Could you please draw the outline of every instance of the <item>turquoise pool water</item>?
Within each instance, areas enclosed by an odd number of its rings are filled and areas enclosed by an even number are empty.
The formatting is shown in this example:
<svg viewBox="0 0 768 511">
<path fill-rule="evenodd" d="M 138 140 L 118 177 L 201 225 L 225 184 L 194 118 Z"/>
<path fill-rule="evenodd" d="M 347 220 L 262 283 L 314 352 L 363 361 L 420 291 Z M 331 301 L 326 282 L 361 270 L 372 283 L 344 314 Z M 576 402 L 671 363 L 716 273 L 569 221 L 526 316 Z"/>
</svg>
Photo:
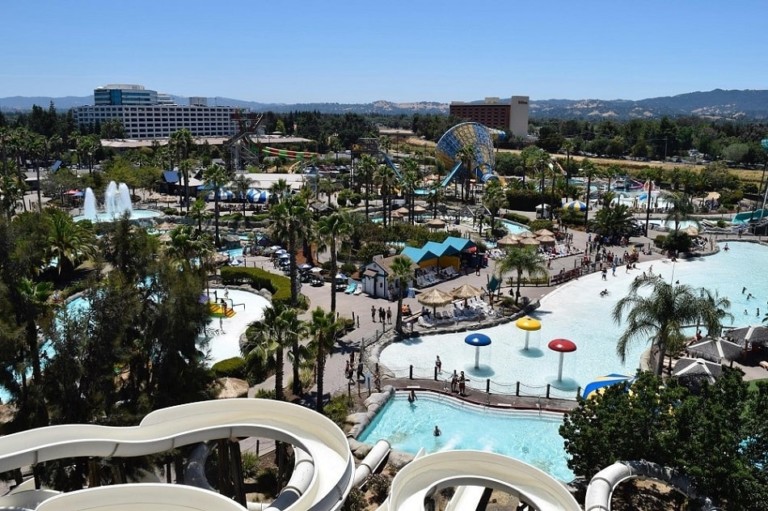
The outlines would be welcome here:
<svg viewBox="0 0 768 511">
<path fill-rule="evenodd" d="M 558 431 L 563 417 L 554 414 L 512 410 L 498 410 L 471 405 L 450 398 L 421 393 L 413 404 L 409 403 L 405 393 L 398 393 L 394 398 L 390 399 L 357 440 L 371 444 L 381 439 L 387 439 L 395 450 L 415 454 L 423 447 L 428 453 L 449 450 L 475 450 L 488 451 L 513 457 L 535 466 L 564 482 L 570 482 L 574 476 L 567 466 L 568 457 L 564 449 L 564 442 Z M 436 438 L 433 434 L 435 425 L 439 426 L 442 434 Z"/>
<path fill-rule="evenodd" d="M 517 235 L 521 234 L 525 232 L 529 232 L 529 229 L 525 226 L 509 220 L 504 220 L 503 223 L 508 232 L 512 235 Z"/>
<path fill-rule="evenodd" d="M 634 374 L 639 364 L 640 354 L 650 346 L 639 339 L 629 346 L 625 363 L 621 362 L 616 352 L 616 342 L 626 326 L 626 319 L 621 325 L 614 322 L 611 315 L 616 302 L 626 295 L 633 278 L 653 268 L 653 272 L 668 281 L 678 281 L 696 288 L 705 287 L 731 300 L 734 319 L 725 321 L 725 326 L 746 326 L 760 323 L 768 309 L 768 248 L 757 244 L 730 242 L 730 251 L 722 251 L 715 255 L 670 263 L 669 259 L 638 263 L 638 269 L 627 272 L 624 268 L 618 268 L 614 277 L 609 270 L 606 282 L 596 273 L 565 284 L 543 298 L 540 306 L 533 315 L 542 322 L 541 331 L 530 333 L 530 350 L 524 351 L 525 333 L 511 323 L 480 330 L 492 339 L 492 345 L 480 349 L 480 367 L 474 368 L 474 348 L 463 343 L 468 332 L 426 336 L 391 344 L 380 353 L 379 361 L 397 377 L 407 377 L 411 363 L 416 377 L 427 378 L 433 374 L 433 362 L 438 354 L 442 359 L 443 377 L 447 379 L 452 370 L 464 370 L 470 379 L 468 387 L 485 390 L 486 379 L 491 379 L 491 392 L 511 394 L 515 392 L 516 382 L 522 382 L 521 394 L 544 396 L 547 384 L 553 385 L 552 396 L 574 398 L 577 389 L 603 375 L 614 373 Z M 548 349 L 549 341 L 557 338 L 571 339 L 577 346 L 577 351 L 565 354 L 562 380 L 557 379 L 559 354 Z M 599 294 L 604 288 L 610 293 L 604 297 Z"/>
</svg>

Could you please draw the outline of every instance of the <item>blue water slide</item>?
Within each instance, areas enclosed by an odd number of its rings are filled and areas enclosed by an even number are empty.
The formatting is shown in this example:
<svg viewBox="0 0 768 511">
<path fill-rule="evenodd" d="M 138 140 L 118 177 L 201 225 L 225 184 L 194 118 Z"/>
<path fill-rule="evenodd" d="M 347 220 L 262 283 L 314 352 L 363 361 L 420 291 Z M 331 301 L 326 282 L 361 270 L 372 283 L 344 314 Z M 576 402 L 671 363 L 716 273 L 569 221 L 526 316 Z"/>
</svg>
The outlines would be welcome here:
<svg viewBox="0 0 768 511">
<path fill-rule="evenodd" d="M 402 180 L 402 175 L 397 167 L 387 154 L 383 152 L 379 153 L 382 155 L 385 162 L 390 168 L 392 168 L 398 180 Z"/>
<path fill-rule="evenodd" d="M 458 162 L 453 168 L 446 176 L 443 180 L 440 185 L 441 188 L 445 188 L 453 179 L 461 167 L 461 162 Z"/>
</svg>

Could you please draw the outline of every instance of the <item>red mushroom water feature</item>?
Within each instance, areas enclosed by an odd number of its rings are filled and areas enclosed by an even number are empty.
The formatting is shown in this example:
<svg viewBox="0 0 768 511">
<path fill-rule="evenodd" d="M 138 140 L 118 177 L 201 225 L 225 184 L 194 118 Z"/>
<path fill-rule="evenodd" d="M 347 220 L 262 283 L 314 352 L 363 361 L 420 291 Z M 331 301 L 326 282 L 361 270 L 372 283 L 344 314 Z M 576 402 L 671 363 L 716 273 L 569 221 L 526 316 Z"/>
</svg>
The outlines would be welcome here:
<svg viewBox="0 0 768 511">
<path fill-rule="evenodd" d="M 567 339 L 555 339 L 550 341 L 548 345 L 549 349 L 560 353 L 559 365 L 558 372 L 558 376 L 557 380 L 562 381 L 563 358 L 565 353 L 572 352 L 576 351 L 577 348 L 575 343 Z"/>
</svg>

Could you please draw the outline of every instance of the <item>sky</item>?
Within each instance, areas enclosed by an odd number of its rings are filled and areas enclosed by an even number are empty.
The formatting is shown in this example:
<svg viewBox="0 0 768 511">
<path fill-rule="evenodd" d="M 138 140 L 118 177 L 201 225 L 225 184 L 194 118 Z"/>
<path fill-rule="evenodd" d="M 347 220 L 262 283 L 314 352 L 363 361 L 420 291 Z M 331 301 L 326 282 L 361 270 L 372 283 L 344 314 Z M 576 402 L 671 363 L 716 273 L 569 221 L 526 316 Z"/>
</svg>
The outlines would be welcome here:
<svg viewBox="0 0 768 511">
<path fill-rule="evenodd" d="M 640 99 L 716 89 L 768 89 L 768 68 L 765 64 L 767 0 L 643 0 L 522 1 L 452 0 L 336 0 L 225 0 L 130 0 L 28 0 L 4 2 L 0 10 L 0 96 L 88 96 L 96 87 L 112 83 L 136 83 L 158 91 L 184 96 L 224 97 L 268 103 L 338 102 L 343 103 L 439 101 L 471 101 L 490 97 L 528 96 L 532 99 Z"/>
</svg>

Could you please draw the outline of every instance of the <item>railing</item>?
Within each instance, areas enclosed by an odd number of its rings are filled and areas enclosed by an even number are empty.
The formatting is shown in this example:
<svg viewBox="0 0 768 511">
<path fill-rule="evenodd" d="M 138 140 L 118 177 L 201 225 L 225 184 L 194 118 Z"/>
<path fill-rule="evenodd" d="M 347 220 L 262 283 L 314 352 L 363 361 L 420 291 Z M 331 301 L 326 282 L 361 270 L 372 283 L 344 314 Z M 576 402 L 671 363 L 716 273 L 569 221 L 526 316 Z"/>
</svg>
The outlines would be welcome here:
<svg viewBox="0 0 768 511">
<path fill-rule="evenodd" d="M 550 384 L 542 385 L 529 385 L 518 381 L 514 383 L 507 383 L 495 382 L 489 378 L 484 378 L 484 387 L 475 385 L 469 388 L 487 394 L 488 398 L 492 395 L 515 397 L 522 397 L 569 400 L 574 401 L 581 393 L 581 387 L 574 390 L 561 390 Z M 447 391 L 451 386 L 452 374 L 448 372 L 439 373 L 435 367 L 432 374 L 422 372 L 411 364 L 407 369 L 409 380 L 429 380 L 443 383 L 442 388 Z M 398 368 L 388 367 L 394 374 L 401 375 L 405 372 L 406 368 L 402 367 Z"/>
</svg>

